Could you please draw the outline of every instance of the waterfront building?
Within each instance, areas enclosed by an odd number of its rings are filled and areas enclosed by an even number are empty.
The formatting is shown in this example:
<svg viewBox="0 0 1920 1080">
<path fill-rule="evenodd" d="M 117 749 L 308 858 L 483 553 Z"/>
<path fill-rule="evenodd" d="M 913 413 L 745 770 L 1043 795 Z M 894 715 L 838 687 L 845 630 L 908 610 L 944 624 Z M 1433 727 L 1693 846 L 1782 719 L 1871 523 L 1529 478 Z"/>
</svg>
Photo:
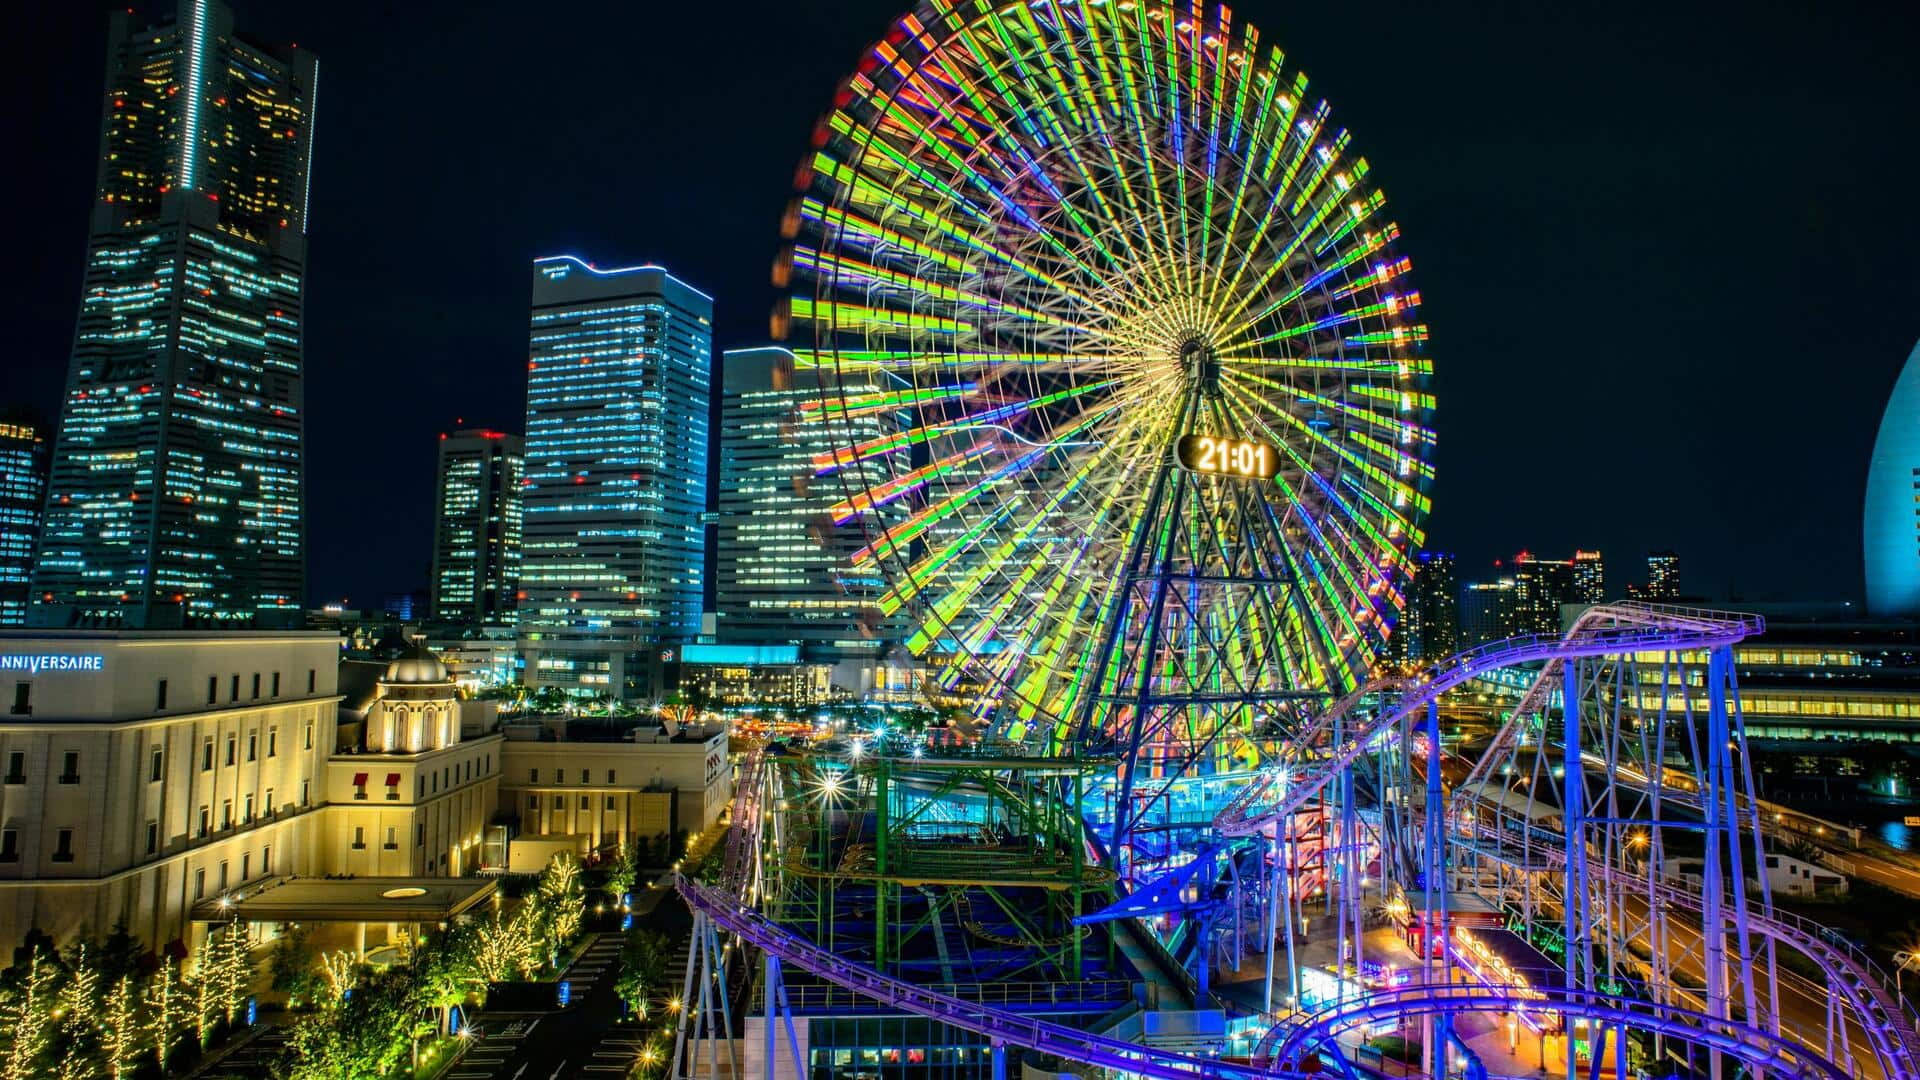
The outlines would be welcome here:
<svg viewBox="0 0 1920 1080">
<path fill-rule="evenodd" d="M 1882 416 L 1872 454 L 1864 503 L 1863 546 L 1868 611 L 1876 617 L 1920 617 L 1920 345 L 1916 345 L 1903 367 Z"/>
<path fill-rule="evenodd" d="M 44 508 L 52 431 L 30 410 L 21 408 L 0 410 L 0 627 L 24 625 L 29 605 L 29 584 Z"/>
<path fill-rule="evenodd" d="M 131 933 L 158 951 L 178 953 L 192 941 L 190 911 L 194 905 L 284 874 L 317 875 L 330 869 L 320 814 L 327 801 L 327 759 L 334 746 L 338 638 L 322 632 L 0 631 L 0 698 L 10 705 L 0 724 L 0 948 L 11 949 L 35 926 L 63 943 L 84 927 L 100 933 L 124 918 Z"/>
<path fill-rule="evenodd" d="M 440 436 L 435 497 L 436 521 L 430 584 L 430 615 L 436 622 L 472 626 L 512 619 L 521 553 L 523 444 L 520 437 L 492 430 L 470 429 Z"/>
<path fill-rule="evenodd" d="M 856 570 L 851 558 L 867 541 L 867 527 L 883 527 L 901 513 L 901 502 L 869 509 L 864 520 L 852 515 L 853 500 L 866 500 L 868 486 L 885 483 L 891 458 L 885 454 L 848 465 L 832 475 L 818 476 L 819 457 L 898 428 L 898 413 L 875 405 L 890 392 L 875 374 L 844 383 L 832 369 L 797 366 L 794 354 L 782 347 L 728 350 L 723 361 L 716 585 L 718 641 L 730 645 L 797 644 L 806 661 L 870 669 L 894 640 L 877 606 L 886 585 L 871 566 Z M 847 689 L 858 694 L 871 682 L 854 674 Z"/>
<path fill-rule="evenodd" d="M 300 625 L 305 573 L 303 312 L 308 190 L 318 65 L 311 52 L 259 42 L 235 28 L 231 11 L 218 0 L 180 0 L 172 16 L 152 24 L 120 11 L 110 17 L 100 156 L 78 319 L 28 620 L 41 626 L 226 627 Z"/>
<path fill-rule="evenodd" d="M 534 262 L 526 425 L 523 541 L 518 626 L 527 683 L 589 696 L 635 697 L 645 690 L 627 674 L 648 646 L 692 641 L 700 630 L 705 551 L 701 519 L 706 495 L 712 300 L 657 265 L 601 269 L 574 256 L 553 256 Z"/>
</svg>

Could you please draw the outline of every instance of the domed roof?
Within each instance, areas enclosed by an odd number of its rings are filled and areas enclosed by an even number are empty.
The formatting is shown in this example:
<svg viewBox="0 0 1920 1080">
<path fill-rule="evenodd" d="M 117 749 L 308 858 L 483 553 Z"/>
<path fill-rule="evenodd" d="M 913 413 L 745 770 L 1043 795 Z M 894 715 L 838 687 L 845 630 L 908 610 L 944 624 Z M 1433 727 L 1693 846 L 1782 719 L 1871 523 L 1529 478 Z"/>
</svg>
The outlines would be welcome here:
<svg viewBox="0 0 1920 1080">
<path fill-rule="evenodd" d="M 389 663 L 380 681 L 392 684 L 422 684 L 443 683 L 449 681 L 447 669 L 431 651 L 421 646 L 413 646 Z"/>
</svg>

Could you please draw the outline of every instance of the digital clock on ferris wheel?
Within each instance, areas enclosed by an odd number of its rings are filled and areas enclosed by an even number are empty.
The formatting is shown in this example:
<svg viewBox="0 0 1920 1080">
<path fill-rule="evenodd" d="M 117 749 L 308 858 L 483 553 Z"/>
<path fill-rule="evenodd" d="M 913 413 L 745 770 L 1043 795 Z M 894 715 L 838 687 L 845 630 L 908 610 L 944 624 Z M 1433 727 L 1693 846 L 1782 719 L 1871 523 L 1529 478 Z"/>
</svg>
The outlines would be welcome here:
<svg viewBox="0 0 1920 1080">
<path fill-rule="evenodd" d="M 1211 435 L 1189 434 L 1181 437 L 1175 444 L 1175 458 L 1181 468 L 1192 473 L 1237 478 L 1271 479 L 1277 474 L 1279 465 L 1277 449 L 1266 442 Z"/>
</svg>

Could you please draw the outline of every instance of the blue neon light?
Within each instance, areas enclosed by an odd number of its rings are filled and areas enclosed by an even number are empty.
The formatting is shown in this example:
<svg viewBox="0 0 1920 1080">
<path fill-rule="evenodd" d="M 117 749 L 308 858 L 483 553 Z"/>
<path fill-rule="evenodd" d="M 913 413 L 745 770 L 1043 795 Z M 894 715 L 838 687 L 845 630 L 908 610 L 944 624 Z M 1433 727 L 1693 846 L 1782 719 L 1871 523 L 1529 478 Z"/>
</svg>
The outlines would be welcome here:
<svg viewBox="0 0 1920 1080">
<path fill-rule="evenodd" d="M 578 257 L 568 254 L 550 256 L 536 257 L 534 263 L 570 262 L 596 276 L 605 277 L 614 276 L 643 271 L 660 272 L 669 279 L 711 302 L 714 298 L 673 275 L 665 267 L 653 264 L 645 264 L 609 269 L 601 269 Z"/>
</svg>

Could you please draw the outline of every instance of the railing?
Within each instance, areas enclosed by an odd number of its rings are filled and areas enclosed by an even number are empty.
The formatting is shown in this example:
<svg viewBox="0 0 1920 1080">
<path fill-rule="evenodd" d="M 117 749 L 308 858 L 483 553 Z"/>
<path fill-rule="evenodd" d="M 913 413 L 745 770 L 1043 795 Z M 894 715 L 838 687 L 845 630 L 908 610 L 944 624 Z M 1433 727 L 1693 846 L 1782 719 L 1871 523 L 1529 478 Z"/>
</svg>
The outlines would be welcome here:
<svg viewBox="0 0 1920 1080">
<path fill-rule="evenodd" d="M 1134 983 L 1120 980 L 1093 980 L 1084 982 L 944 983 L 923 984 L 930 990 L 965 1001 L 998 1008 L 1049 1006 L 1110 1008 L 1134 999 Z M 785 989 L 789 1007 L 797 1011 L 821 1012 L 875 1004 L 867 995 L 833 984 L 789 985 Z"/>
</svg>

